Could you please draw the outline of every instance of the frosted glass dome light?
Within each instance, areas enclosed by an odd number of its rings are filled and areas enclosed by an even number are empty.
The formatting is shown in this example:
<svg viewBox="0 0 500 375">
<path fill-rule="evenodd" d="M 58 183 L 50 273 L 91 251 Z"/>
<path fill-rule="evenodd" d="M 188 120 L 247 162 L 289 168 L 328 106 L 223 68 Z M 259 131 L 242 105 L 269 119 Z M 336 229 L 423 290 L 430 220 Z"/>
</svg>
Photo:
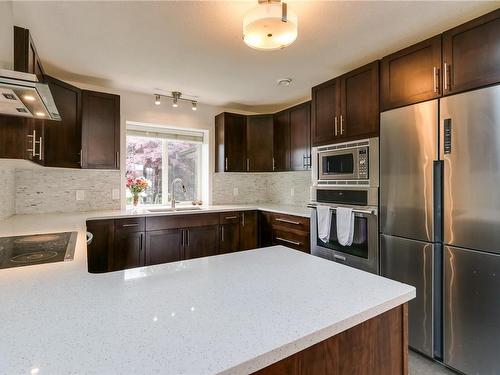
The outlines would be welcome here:
<svg viewBox="0 0 500 375">
<path fill-rule="evenodd" d="M 259 5 L 247 13 L 243 18 L 243 39 L 246 44 L 251 47 L 260 50 L 275 50 L 284 48 L 292 43 L 297 39 L 298 19 L 295 13 L 287 9 L 287 5 L 279 1 L 269 0 L 259 0 Z"/>
</svg>

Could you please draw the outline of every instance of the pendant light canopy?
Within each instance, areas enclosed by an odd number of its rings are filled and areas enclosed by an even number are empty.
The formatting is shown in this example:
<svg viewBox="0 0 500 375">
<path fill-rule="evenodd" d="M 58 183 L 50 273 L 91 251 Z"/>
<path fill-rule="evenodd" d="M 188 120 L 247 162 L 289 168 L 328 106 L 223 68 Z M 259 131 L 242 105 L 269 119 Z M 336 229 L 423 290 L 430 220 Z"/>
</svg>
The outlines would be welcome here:
<svg viewBox="0 0 500 375">
<path fill-rule="evenodd" d="M 259 0 L 259 5 L 247 13 L 243 19 L 243 39 L 246 44 L 251 47 L 260 50 L 275 50 L 284 48 L 294 42 L 297 38 L 298 20 L 296 14 L 289 10 L 286 3 L 274 0 Z"/>
</svg>

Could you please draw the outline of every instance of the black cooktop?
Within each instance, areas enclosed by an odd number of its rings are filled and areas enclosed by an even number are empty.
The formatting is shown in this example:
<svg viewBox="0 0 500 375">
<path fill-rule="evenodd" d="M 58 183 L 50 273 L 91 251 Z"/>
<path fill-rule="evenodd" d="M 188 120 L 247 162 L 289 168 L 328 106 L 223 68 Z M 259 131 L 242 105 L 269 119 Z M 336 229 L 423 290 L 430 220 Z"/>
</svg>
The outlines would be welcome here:
<svg viewBox="0 0 500 375">
<path fill-rule="evenodd" d="M 0 237 L 0 268 L 7 268 L 72 260 L 74 253 L 76 244 L 77 232 L 63 232 L 61 233 L 54 233 L 31 235 L 8 237 Z"/>
</svg>

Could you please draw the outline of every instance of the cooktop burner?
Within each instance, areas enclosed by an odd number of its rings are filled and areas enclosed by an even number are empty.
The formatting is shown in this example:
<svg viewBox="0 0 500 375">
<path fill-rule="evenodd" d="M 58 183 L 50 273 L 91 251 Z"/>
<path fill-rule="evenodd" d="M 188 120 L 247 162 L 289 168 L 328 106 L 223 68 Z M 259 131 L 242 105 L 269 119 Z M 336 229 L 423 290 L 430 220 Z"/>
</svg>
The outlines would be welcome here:
<svg viewBox="0 0 500 375">
<path fill-rule="evenodd" d="M 0 268 L 6 268 L 23 266 L 72 260 L 76 244 L 77 232 L 63 232 L 61 233 L 54 233 L 0 238 Z"/>
</svg>

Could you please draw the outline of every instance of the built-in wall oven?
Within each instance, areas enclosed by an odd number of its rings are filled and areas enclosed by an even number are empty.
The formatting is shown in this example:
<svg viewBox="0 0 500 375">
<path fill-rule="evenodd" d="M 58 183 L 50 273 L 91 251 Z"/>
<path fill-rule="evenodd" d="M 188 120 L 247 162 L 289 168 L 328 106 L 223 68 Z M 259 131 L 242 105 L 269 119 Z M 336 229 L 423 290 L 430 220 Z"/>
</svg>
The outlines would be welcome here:
<svg viewBox="0 0 500 375">
<path fill-rule="evenodd" d="M 311 200 L 309 207 L 314 209 L 319 205 L 327 205 L 330 209 L 331 221 L 330 236 L 327 242 L 323 242 L 318 235 L 317 215 L 315 211 L 311 218 L 311 253 L 315 255 L 373 273 L 379 273 L 379 241 L 378 218 L 378 137 L 364 140 L 314 148 L 312 153 L 313 163 L 313 184 L 311 188 Z M 354 216 L 354 233 L 352 245 L 343 247 L 339 242 L 337 236 L 337 229 L 336 210 L 339 206 L 352 208 Z"/>
</svg>

